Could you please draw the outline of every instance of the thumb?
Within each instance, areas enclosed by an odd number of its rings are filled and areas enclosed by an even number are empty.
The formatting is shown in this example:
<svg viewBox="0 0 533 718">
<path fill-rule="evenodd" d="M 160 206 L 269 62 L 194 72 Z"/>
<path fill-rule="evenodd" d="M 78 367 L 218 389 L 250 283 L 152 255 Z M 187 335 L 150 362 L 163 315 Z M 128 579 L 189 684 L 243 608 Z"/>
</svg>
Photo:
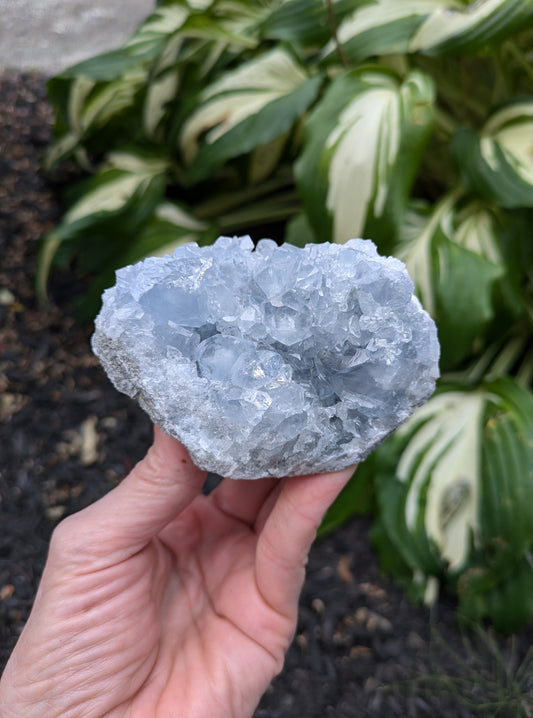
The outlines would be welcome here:
<svg viewBox="0 0 533 718">
<path fill-rule="evenodd" d="M 135 553 L 154 537 L 173 519 L 183 511 L 200 492 L 207 474 L 194 465 L 185 447 L 167 435 L 158 427 L 154 427 L 154 441 L 146 456 L 133 469 L 116 488 L 87 508 L 66 520 L 76 522 L 75 532 L 79 538 L 86 537 L 93 552 L 101 546 L 107 555 L 117 552 Z"/>
</svg>

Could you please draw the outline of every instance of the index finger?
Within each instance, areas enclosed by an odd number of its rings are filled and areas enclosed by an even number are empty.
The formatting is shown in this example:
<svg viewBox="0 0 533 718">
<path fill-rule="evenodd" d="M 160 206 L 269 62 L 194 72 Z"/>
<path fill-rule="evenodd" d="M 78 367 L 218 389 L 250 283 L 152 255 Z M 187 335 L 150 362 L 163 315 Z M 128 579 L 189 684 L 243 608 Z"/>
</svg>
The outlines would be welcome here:
<svg viewBox="0 0 533 718">
<path fill-rule="evenodd" d="M 77 545 L 88 549 L 82 553 L 102 553 L 111 560 L 119 553 L 122 558 L 137 552 L 188 506 L 201 490 L 207 474 L 195 466 L 185 447 L 158 428 L 154 426 L 154 441 L 147 454 L 133 469 L 116 488 L 87 508 L 67 519 L 62 523 L 75 522 L 72 526 Z"/>
<path fill-rule="evenodd" d="M 288 478 L 268 516 L 259 535 L 256 552 L 256 575 L 258 587 L 268 604 L 284 615 L 288 615 L 295 610 L 305 575 L 305 567 L 308 553 L 322 519 L 328 509 L 353 474 L 355 467 L 350 467 L 339 472 Z"/>
</svg>

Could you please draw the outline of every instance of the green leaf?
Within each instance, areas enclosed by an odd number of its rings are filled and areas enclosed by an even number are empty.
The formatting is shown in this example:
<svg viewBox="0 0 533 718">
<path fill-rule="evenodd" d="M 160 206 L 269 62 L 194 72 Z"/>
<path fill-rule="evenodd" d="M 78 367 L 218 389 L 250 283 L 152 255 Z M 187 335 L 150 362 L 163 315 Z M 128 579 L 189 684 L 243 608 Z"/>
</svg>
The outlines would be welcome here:
<svg viewBox="0 0 533 718">
<path fill-rule="evenodd" d="M 444 570 L 444 562 L 439 556 L 438 548 L 428 540 L 428 536 L 424 526 L 423 515 L 414 526 L 409 526 L 406 519 L 406 504 L 409 494 L 409 486 L 395 478 L 395 469 L 399 452 L 396 446 L 393 452 L 387 443 L 379 449 L 376 456 L 377 466 L 375 482 L 378 511 L 377 523 L 380 528 L 375 530 L 384 540 L 383 546 L 380 542 L 375 544 L 380 553 L 382 548 L 388 552 L 392 544 L 401 560 L 398 565 L 400 578 L 405 576 L 405 564 L 409 567 L 412 576 L 419 573 L 429 576 L 440 576 Z"/>
<path fill-rule="evenodd" d="M 257 43 L 256 39 L 250 31 L 250 22 L 248 18 L 244 21 L 237 22 L 234 18 L 229 17 L 219 18 L 212 18 L 204 14 L 197 14 L 190 17 L 183 26 L 180 33 L 185 37 L 221 42 L 225 44 L 230 44 L 250 49 L 256 47 Z M 241 10 L 241 4 L 237 3 L 235 8 Z"/>
<path fill-rule="evenodd" d="M 358 7 L 343 19 L 338 28 L 336 39 L 331 39 L 322 52 L 323 59 L 327 59 L 337 54 L 337 42 L 341 45 L 343 56 L 352 64 L 378 55 L 406 53 L 413 33 L 435 10 L 444 8 L 461 7 L 461 3 L 453 0 L 377 0 L 375 2 Z"/>
<path fill-rule="evenodd" d="M 285 232 L 284 241 L 295 246 L 303 247 L 307 244 L 314 243 L 317 241 L 313 230 L 310 224 L 307 216 L 304 212 L 300 212 L 287 223 Z"/>
<path fill-rule="evenodd" d="M 180 73 L 178 69 L 171 68 L 161 74 L 149 84 L 143 108 L 143 127 L 147 137 L 152 138 L 156 136 L 158 127 L 160 126 L 166 114 L 170 104 L 176 98 L 179 86 L 180 77 Z"/>
<path fill-rule="evenodd" d="M 177 247 L 190 242 L 195 242 L 201 245 L 212 243 L 218 235 L 216 228 L 195 218 L 187 207 L 169 201 L 165 201 L 158 205 L 153 212 L 153 216 L 149 218 L 133 241 L 128 244 L 126 251 L 120 254 L 118 264 L 122 266 L 136 262 L 148 256 L 162 256 L 172 253 Z"/>
<path fill-rule="evenodd" d="M 375 465 L 374 458 L 371 456 L 358 466 L 351 478 L 327 512 L 319 528 L 317 536 L 321 538 L 344 524 L 355 516 L 369 515 L 375 508 L 375 491 L 374 487 Z"/>
<path fill-rule="evenodd" d="M 414 573 L 420 572 L 427 577 L 441 575 L 444 567 L 451 580 L 460 575 L 457 586 L 463 603 L 470 606 L 469 612 L 489 611 L 485 594 L 501 590 L 506 581 L 514 582 L 518 563 L 531 548 L 533 541 L 533 396 L 512 380 L 506 378 L 483 384 L 478 389 L 467 390 L 451 386 L 444 387 L 411 417 L 377 453 L 377 493 L 382 529 Z"/>
<path fill-rule="evenodd" d="M 122 212 L 127 203 L 131 203 L 133 197 L 138 198 L 154 180 L 159 180 L 163 178 L 167 167 L 167 162 L 159 157 L 146 157 L 130 152 L 116 152 L 109 155 L 107 168 L 86 183 L 83 195 L 64 215 L 63 226 L 93 222 L 95 217 L 114 215 L 118 212 Z"/>
<path fill-rule="evenodd" d="M 135 114 L 137 97 L 147 85 L 151 67 L 158 80 L 148 96 L 145 109 L 146 126 L 154 130 L 161 118 L 161 110 L 156 101 L 164 102 L 170 99 L 170 83 L 167 76 L 161 78 L 160 73 L 175 61 L 182 41 L 175 34 L 185 23 L 191 12 L 185 3 L 176 3 L 158 9 L 142 23 L 132 36 L 120 48 L 104 53 L 68 68 L 49 82 L 49 94 L 60 120 L 56 124 L 57 143 L 48 150 L 44 163 L 47 170 L 73 153 L 84 142 L 88 142 L 98 131 L 99 149 L 109 146 L 110 125 L 128 111 Z M 146 120 L 146 113 L 154 111 L 154 119 Z M 129 131 L 135 124 L 129 117 L 127 125 Z M 124 128 L 118 131 L 124 142 Z M 161 100 L 161 89 L 166 96 Z M 175 82 L 173 90 L 178 89 Z M 105 133 L 99 132 L 104 127 Z"/>
<path fill-rule="evenodd" d="M 528 621 L 533 614 L 532 586 L 533 582 L 533 395 L 511 379 L 501 379 L 486 385 L 488 399 L 484 417 L 480 506 L 479 510 L 481 545 L 470 568 L 460 577 L 457 586 L 462 614 L 477 620 L 490 616 L 497 629 L 506 632 L 513 631 Z"/>
<path fill-rule="evenodd" d="M 454 239 L 461 246 L 470 251 L 487 259 L 497 266 L 504 261 L 500 237 L 499 221 L 493 208 L 477 201 L 470 201 L 463 206 L 457 208 L 454 219 Z"/>
<path fill-rule="evenodd" d="M 472 53 L 489 45 L 498 43 L 517 32 L 531 26 L 533 19 L 533 6 L 530 0 L 479 0 L 468 4 L 454 3 L 448 8 L 437 9 L 424 21 L 414 34 L 409 44 L 409 52 L 421 52 L 432 55 L 441 55 L 449 53 L 466 52 Z"/>
<path fill-rule="evenodd" d="M 80 139 L 78 135 L 74 133 L 68 133 L 63 136 L 51 146 L 47 150 L 43 158 L 43 167 L 45 171 L 49 171 L 63 160 L 71 156 L 79 146 Z"/>
<path fill-rule="evenodd" d="M 184 125 L 180 139 L 180 146 L 186 163 L 190 165 L 187 175 L 189 182 L 194 183 L 206 178 L 228 159 L 244 154 L 257 147 L 263 145 L 288 132 L 317 96 L 322 80 L 320 76 L 309 78 L 306 72 L 284 49 L 274 49 L 228 73 L 201 93 L 198 106 Z"/>
<path fill-rule="evenodd" d="M 468 129 L 459 130 L 453 139 L 451 147 L 463 184 L 472 192 L 507 208 L 526 207 L 533 207 L 533 99 L 531 100 L 518 100 L 499 109 L 491 116 L 479 133 Z"/>
<path fill-rule="evenodd" d="M 482 533 L 484 540 L 497 545 L 497 552 L 505 558 L 508 552 L 513 556 L 521 554 L 533 544 L 533 395 L 511 379 L 501 379 L 485 385 L 490 399 L 486 408 L 483 444 L 483 463 L 484 467 L 481 510 Z"/>
<path fill-rule="evenodd" d="M 110 81 L 121 77 L 132 70 L 137 70 L 140 66 L 145 65 L 156 58 L 163 48 L 168 37 L 180 29 L 187 19 L 190 13 L 185 3 L 174 3 L 166 7 L 159 8 L 143 22 L 126 42 L 118 49 L 103 53 L 65 69 L 59 76 L 63 78 L 72 78 L 85 77 L 93 81 Z"/>
<path fill-rule="evenodd" d="M 107 231 L 113 239 L 104 242 L 97 258 L 92 260 L 98 268 L 99 257 L 107 258 L 113 253 L 113 242 L 119 242 L 122 237 L 136 231 L 163 198 L 167 161 L 157 156 L 122 151 L 109 154 L 107 166 L 90 179 L 81 183 L 76 189 L 79 198 L 66 212 L 61 222 L 53 231 L 43 238 L 37 272 L 37 283 L 41 296 L 44 297 L 48 275 L 55 255 L 62 242 L 78 240 L 91 244 L 95 237 L 101 245 Z"/>
<path fill-rule="evenodd" d="M 477 342 L 494 315 L 493 296 L 494 283 L 504 274 L 503 265 L 492 262 L 492 257 L 479 253 L 475 238 L 465 238 L 466 227 L 456 238 L 454 230 L 455 207 L 459 194 L 453 193 L 439 202 L 431 214 L 419 214 L 415 223 L 411 214 L 410 223 L 394 253 L 404 261 L 414 283 L 421 302 L 437 323 L 442 350 L 441 365 L 445 368 L 453 367 L 473 353 Z M 490 246 L 495 239 L 491 237 Z"/>
<path fill-rule="evenodd" d="M 255 147 L 250 154 L 250 159 L 248 173 L 248 180 L 250 185 L 255 185 L 265 180 L 272 174 L 279 164 L 287 145 L 290 132 L 285 133 L 262 145 Z"/>
<path fill-rule="evenodd" d="M 460 578 L 458 584 L 459 612 L 459 618 L 465 621 L 473 621 L 478 623 L 488 618 L 492 621 L 496 630 L 504 634 L 514 633 L 519 629 L 528 624 L 533 616 L 533 553 L 530 549 L 516 563 L 510 564 L 510 572 L 501 582 L 493 583 L 485 590 L 478 590 L 479 579 L 485 577 L 491 571 L 482 566 L 475 566 L 465 572 Z"/>
<path fill-rule="evenodd" d="M 44 159 L 44 167 L 49 170 L 62 160 L 72 155 L 76 149 L 96 135 L 100 144 L 105 144 L 104 138 L 109 136 L 111 124 L 121 118 L 126 111 L 133 112 L 139 93 L 146 81 L 146 71 L 128 72 L 124 77 L 108 83 L 96 83 L 81 76 L 69 84 L 67 105 L 63 108 L 66 129 L 59 133 L 59 139 L 48 150 Z M 128 130 L 135 125 L 130 116 Z M 51 87 L 63 80 L 51 80 Z M 123 127 L 119 132 L 123 141 L 125 132 Z"/>
<path fill-rule="evenodd" d="M 322 0 L 289 0 L 284 2 L 265 19 L 261 26 L 262 35 L 268 39 L 289 41 L 305 47 L 318 48 L 326 44 L 333 32 L 332 22 L 337 26 L 347 14 L 357 5 L 365 5 L 375 0 L 333 0 L 333 18 L 328 10 L 328 4 Z"/>
<path fill-rule="evenodd" d="M 332 239 L 338 243 L 360 236 L 369 221 L 372 225 L 376 239 L 376 227 L 384 226 L 388 229 L 401 223 L 409 190 L 420 161 L 421 153 L 432 127 L 433 109 L 433 86 L 430 78 L 418 72 L 410 73 L 401 84 L 389 70 L 377 67 L 346 72 L 335 79 L 307 121 L 303 151 L 295 167 L 296 179 L 304 205 L 318 238 L 322 241 Z"/>
<path fill-rule="evenodd" d="M 479 495 L 481 488 L 481 430 L 485 399 L 483 392 L 445 391 L 435 396 L 423 407 L 416 411 L 412 418 L 397 432 L 399 442 L 404 437 L 408 437 L 397 466 L 396 477 L 407 489 L 404 519 L 406 529 L 411 533 L 421 529 L 434 544 L 452 572 L 460 570 L 467 563 L 471 536 L 479 541 Z"/>
<path fill-rule="evenodd" d="M 492 296 L 494 282 L 503 275 L 503 268 L 494 264 L 475 253 L 464 249 L 458 244 L 440 234 L 433 246 L 434 285 L 436 289 L 436 314 L 440 340 L 443 346 L 442 361 L 444 366 L 453 366 L 476 349 L 476 341 L 494 315 Z M 459 307 L 463 308 L 462 316 L 458 311 Z"/>
<path fill-rule="evenodd" d="M 463 206 L 457 208 L 454 220 L 454 240 L 465 248 L 485 258 L 494 265 L 500 267 L 501 275 L 494 284 L 493 303 L 495 314 L 494 332 L 499 336 L 524 313 L 521 294 L 524 277 L 524 270 L 528 265 L 521 256 L 516 256 L 517 234 L 522 230 L 520 218 L 517 212 L 506 212 L 480 201 L 470 200 Z"/>
</svg>

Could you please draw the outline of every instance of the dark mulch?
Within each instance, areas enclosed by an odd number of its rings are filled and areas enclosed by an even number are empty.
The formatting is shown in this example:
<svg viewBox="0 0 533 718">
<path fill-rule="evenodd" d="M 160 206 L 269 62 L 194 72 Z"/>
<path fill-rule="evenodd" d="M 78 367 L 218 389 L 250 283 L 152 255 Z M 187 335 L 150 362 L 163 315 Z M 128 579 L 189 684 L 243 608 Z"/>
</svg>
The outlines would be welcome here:
<svg viewBox="0 0 533 718">
<path fill-rule="evenodd" d="M 92 502 L 115 485 L 148 448 L 151 434 L 150 422 L 138 407 L 112 388 L 88 347 L 91 328 L 78 325 L 68 302 L 77 279 L 55 279 L 52 288 L 57 308 L 39 312 L 32 289 L 38 238 L 55 223 L 60 213 L 58 185 L 46 180 L 39 171 L 39 158 L 50 138 L 52 114 L 46 100 L 44 79 L 36 75 L 5 73 L 0 78 L 0 664 L 4 665 L 28 614 L 45 559 L 51 531 L 60 519 Z M 460 718 L 472 715 L 531 715 L 519 708 L 498 713 L 495 707 L 477 710 L 466 708 L 454 699 L 455 686 L 439 696 L 435 681 L 424 681 L 424 676 L 444 671 L 467 678 L 465 691 L 475 704 L 487 700 L 496 671 L 489 656 L 473 649 L 465 652 L 454 619 L 452 600 L 442 599 L 431 614 L 424 608 L 411 606 L 396 585 L 382 577 L 368 537 L 369 519 L 357 519 L 315 546 L 310 557 L 296 637 L 288 655 L 284 671 L 269 689 L 256 712 L 256 718 L 294 718 L 376 716 L 396 717 L 421 716 Z M 470 686 L 468 666 L 484 660 L 485 683 Z M 531 639 L 531 630 L 515 640 L 519 658 L 524 654 Z M 512 643 L 500 641 L 501 650 L 506 654 Z M 447 649 L 459 650 L 460 658 L 451 657 Z"/>
</svg>

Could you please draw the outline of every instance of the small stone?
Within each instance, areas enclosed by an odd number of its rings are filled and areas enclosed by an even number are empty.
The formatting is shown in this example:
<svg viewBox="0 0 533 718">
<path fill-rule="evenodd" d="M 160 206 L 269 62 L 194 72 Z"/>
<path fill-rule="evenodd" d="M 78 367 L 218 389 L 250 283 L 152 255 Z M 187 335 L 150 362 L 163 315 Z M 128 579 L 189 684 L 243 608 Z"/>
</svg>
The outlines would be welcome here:
<svg viewBox="0 0 533 718">
<path fill-rule="evenodd" d="M 337 573 L 343 582 L 348 585 L 354 583 L 354 577 L 351 571 L 351 565 L 352 559 L 351 555 L 344 555 L 340 557 L 337 566 Z"/>
<path fill-rule="evenodd" d="M 96 429 L 97 425 L 97 416 L 89 416 L 82 424 L 80 428 L 80 461 L 83 466 L 88 466 L 96 462 L 98 458 L 98 445 L 99 437 Z"/>
<path fill-rule="evenodd" d="M 4 584 L 0 589 L 0 601 L 3 601 L 13 596 L 13 595 L 15 591 L 15 587 L 11 584 Z"/>
<path fill-rule="evenodd" d="M 361 658 L 366 658 L 371 657 L 372 651 L 370 647 L 363 645 L 357 645 L 351 647 L 349 654 L 350 659 L 357 660 Z"/>
<path fill-rule="evenodd" d="M 6 306 L 15 303 L 16 299 L 12 292 L 6 288 L 0 288 L 0 306 Z"/>
<path fill-rule="evenodd" d="M 364 625 L 367 630 L 372 633 L 378 632 L 385 633 L 390 633 L 393 629 L 392 623 L 385 617 L 363 606 L 362 606 L 355 612 L 355 619 L 357 623 Z"/>
<path fill-rule="evenodd" d="M 311 601 L 311 606 L 313 610 L 317 615 L 321 615 L 324 613 L 325 609 L 325 605 L 321 598 L 316 598 Z"/>
<path fill-rule="evenodd" d="M 46 515 L 48 519 L 54 522 L 59 520 L 65 515 L 66 511 L 66 506 L 60 505 L 55 506 L 51 506 L 46 509 Z"/>
<path fill-rule="evenodd" d="M 91 345 L 116 388 L 138 400 L 154 422 L 187 447 L 195 463 L 204 470 L 235 478 L 278 477 L 339 470 L 361 461 L 433 394 L 438 373 L 439 348 L 435 325 L 413 294 L 413 285 L 403 264 L 396 258 L 379 256 L 373 242 L 355 239 L 343 244 L 310 244 L 302 249 L 262 239 L 255 248 L 249 237 L 221 237 L 212 246 L 182 245 L 167 257 L 152 257 L 118 271 L 116 285 L 105 292 Z"/>
</svg>

